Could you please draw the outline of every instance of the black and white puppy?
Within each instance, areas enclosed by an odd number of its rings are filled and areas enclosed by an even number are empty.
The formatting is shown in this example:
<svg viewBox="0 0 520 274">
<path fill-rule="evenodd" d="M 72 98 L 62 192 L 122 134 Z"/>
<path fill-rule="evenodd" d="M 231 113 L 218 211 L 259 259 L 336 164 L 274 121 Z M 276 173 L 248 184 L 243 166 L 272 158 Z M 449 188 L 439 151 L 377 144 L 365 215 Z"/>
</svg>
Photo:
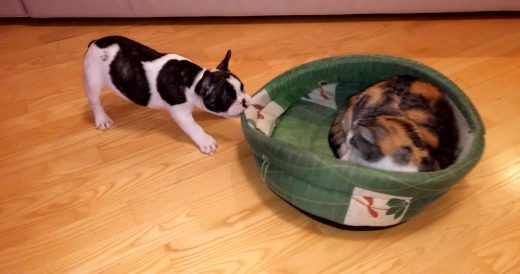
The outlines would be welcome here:
<svg viewBox="0 0 520 274">
<path fill-rule="evenodd" d="M 208 154 L 215 152 L 217 146 L 214 138 L 206 133 L 195 121 L 192 115 L 192 110 L 196 107 L 213 114 L 225 117 L 238 117 L 247 108 L 251 101 L 251 97 L 244 92 L 244 87 L 241 81 L 227 69 L 231 55 L 229 49 L 223 61 L 215 69 L 210 70 L 200 67 L 184 57 L 174 54 L 166 54 L 158 52 L 142 44 L 121 36 L 109 36 L 91 42 L 84 59 L 84 88 L 94 115 L 96 129 L 105 130 L 110 128 L 113 122 L 103 109 L 100 98 L 103 88 L 107 87 L 120 96 L 142 106 L 168 110 L 173 118 L 180 127 L 193 141 L 203 153 Z"/>
</svg>

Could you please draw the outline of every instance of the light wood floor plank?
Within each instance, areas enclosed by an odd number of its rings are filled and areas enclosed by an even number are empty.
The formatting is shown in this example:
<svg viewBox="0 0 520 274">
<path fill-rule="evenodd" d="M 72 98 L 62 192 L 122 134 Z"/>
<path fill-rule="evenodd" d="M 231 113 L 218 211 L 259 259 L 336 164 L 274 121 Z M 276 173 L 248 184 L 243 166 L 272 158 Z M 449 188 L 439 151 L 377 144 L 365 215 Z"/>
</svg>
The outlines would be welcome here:
<svg viewBox="0 0 520 274">
<path fill-rule="evenodd" d="M 374 16 L 217 19 L 69 20 L 3 20 L 0 27 L 0 273 L 174 273 L 229 272 L 252 273 L 518 273 L 520 269 L 520 87 L 520 19 L 517 14 L 466 15 Z M 115 120 L 115 127 L 106 133 L 95 130 L 89 108 L 82 89 L 82 58 L 90 40 L 112 34 L 126 35 L 162 51 L 181 54 L 206 67 L 215 67 L 228 49 L 232 49 L 231 69 L 240 76 L 250 95 L 283 71 L 305 62 L 329 56 L 362 53 L 392 54 L 420 61 L 444 73 L 464 90 L 480 112 L 487 131 L 485 152 L 477 167 L 425 211 L 403 225 L 381 231 L 343 231 L 312 220 L 273 194 L 263 182 L 237 120 L 224 119 L 198 112 L 195 119 L 220 142 L 217 154 L 209 157 L 201 154 L 165 112 L 150 110 L 133 105 L 108 92 L 102 97 L 108 113 Z"/>
</svg>

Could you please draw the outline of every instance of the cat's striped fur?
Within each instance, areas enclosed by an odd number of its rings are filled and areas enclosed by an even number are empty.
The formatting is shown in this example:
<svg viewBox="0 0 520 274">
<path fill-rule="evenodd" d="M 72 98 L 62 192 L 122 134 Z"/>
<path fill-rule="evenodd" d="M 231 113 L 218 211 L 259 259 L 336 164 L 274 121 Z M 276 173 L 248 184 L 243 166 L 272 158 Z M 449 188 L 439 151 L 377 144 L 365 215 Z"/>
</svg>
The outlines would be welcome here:
<svg viewBox="0 0 520 274">
<path fill-rule="evenodd" d="M 395 76 L 375 84 L 349 98 L 345 107 L 339 111 L 333 122 L 329 135 L 329 144 L 338 158 L 381 169 L 412 172 L 417 171 L 434 171 L 445 168 L 453 163 L 457 157 L 458 131 L 452 108 L 445 96 L 440 90 L 431 84 L 417 79 L 411 76 Z"/>
</svg>

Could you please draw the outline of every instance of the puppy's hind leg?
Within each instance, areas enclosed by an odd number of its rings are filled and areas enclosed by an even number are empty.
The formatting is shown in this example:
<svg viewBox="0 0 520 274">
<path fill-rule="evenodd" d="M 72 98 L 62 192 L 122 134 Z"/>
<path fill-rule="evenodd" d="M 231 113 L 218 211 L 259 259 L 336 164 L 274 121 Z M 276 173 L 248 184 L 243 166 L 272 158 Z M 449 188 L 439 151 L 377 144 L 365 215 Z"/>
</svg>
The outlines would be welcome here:
<svg viewBox="0 0 520 274">
<path fill-rule="evenodd" d="M 102 130 L 107 130 L 112 126 L 113 122 L 111 118 L 107 115 L 101 103 L 101 95 L 104 85 L 103 79 L 99 69 L 88 62 L 93 60 L 88 60 L 89 56 L 87 56 L 85 61 L 84 68 L 84 90 L 94 115 L 95 125 L 97 129 Z"/>
</svg>

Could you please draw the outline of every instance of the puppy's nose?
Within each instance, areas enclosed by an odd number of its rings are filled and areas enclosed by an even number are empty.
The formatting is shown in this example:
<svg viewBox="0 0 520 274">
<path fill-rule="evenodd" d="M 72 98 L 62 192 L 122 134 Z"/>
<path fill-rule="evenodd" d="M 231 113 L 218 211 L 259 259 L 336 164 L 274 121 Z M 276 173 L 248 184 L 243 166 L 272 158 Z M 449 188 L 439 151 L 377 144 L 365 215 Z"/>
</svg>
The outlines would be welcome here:
<svg viewBox="0 0 520 274">
<path fill-rule="evenodd" d="M 241 105 L 245 108 L 247 108 L 249 104 L 249 103 L 245 98 L 243 99 L 242 100 Z"/>
<path fill-rule="evenodd" d="M 241 105 L 245 108 L 247 108 L 251 103 L 251 96 L 250 96 L 246 94 L 245 93 L 244 99 L 242 99 Z"/>
</svg>

